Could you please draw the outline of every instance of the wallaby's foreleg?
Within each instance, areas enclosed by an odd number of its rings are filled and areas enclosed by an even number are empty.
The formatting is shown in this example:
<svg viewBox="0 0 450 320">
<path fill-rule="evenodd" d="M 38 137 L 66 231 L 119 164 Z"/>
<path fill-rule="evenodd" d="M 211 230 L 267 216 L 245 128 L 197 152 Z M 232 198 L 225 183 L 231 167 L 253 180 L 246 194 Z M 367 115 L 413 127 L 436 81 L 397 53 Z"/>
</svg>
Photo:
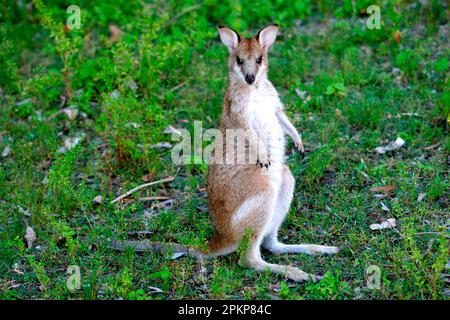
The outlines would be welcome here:
<svg viewBox="0 0 450 320">
<path fill-rule="evenodd" d="M 338 247 L 309 244 L 287 244 L 281 243 L 278 239 L 278 231 L 288 212 L 292 201 L 295 183 L 295 179 L 287 166 L 283 167 L 283 173 L 282 184 L 278 194 L 275 210 L 271 225 L 268 229 L 262 245 L 268 250 L 274 253 L 302 253 L 314 255 L 315 254 L 333 254 L 339 251 Z"/>
<path fill-rule="evenodd" d="M 276 112 L 277 117 L 284 132 L 290 136 L 293 140 L 296 147 L 299 151 L 303 153 L 304 152 L 304 148 L 303 143 L 301 137 L 296 129 L 292 124 L 284 112 L 280 109 L 279 108 Z"/>
</svg>

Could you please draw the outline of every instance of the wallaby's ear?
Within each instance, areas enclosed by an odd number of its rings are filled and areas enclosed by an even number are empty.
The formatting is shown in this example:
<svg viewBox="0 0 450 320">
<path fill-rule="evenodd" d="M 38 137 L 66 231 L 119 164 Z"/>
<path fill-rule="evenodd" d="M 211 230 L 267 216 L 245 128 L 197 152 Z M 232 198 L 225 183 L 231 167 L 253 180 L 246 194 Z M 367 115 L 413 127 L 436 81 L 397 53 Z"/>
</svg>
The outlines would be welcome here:
<svg viewBox="0 0 450 320">
<path fill-rule="evenodd" d="M 233 52 L 237 47 L 237 46 L 241 39 L 240 35 L 229 27 L 222 26 L 218 26 L 218 31 L 222 42 L 226 45 L 230 52 Z"/>
<path fill-rule="evenodd" d="M 279 27 L 277 24 L 272 24 L 267 26 L 266 26 L 259 31 L 256 36 L 257 41 L 259 42 L 261 46 L 267 49 L 274 43 Z"/>
</svg>

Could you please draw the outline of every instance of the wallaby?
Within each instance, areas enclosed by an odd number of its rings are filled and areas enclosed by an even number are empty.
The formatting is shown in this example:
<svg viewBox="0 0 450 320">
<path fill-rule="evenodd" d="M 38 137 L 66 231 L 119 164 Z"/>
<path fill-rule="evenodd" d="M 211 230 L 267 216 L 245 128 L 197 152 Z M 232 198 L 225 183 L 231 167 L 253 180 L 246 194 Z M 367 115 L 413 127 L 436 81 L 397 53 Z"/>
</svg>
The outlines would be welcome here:
<svg viewBox="0 0 450 320">
<path fill-rule="evenodd" d="M 284 162 L 285 152 L 285 143 L 284 134 L 288 134 L 293 140 L 296 147 L 300 152 L 304 152 L 303 144 L 300 136 L 283 111 L 283 107 L 276 90 L 267 77 L 268 69 L 268 51 L 274 42 L 279 28 L 275 23 L 262 28 L 254 37 L 244 39 L 229 27 L 219 26 L 218 30 L 221 40 L 229 50 L 228 67 L 228 87 L 224 98 L 220 129 L 222 136 L 226 136 L 226 130 L 244 130 L 248 135 L 246 150 L 256 152 L 256 162 L 233 163 L 218 161 L 218 157 L 209 165 L 207 189 L 209 206 L 215 222 L 215 230 L 206 252 L 181 245 L 130 241 L 114 241 L 113 248 L 120 249 L 129 246 L 139 251 L 172 249 L 174 251 L 182 251 L 197 257 L 214 257 L 234 252 L 249 230 L 248 250 L 238 263 L 260 271 L 269 270 L 278 274 L 282 274 L 295 281 L 318 280 L 319 276 L 309 274 L 295 267 L 268 263 L 261 258 L 261 246 L 274 253 L 334 254 L 339 251 L 338 247 L 307 244 L 285 244 L 278 241 L 277 234 L 280 227 L 289 210 L 293 197 L 295 180 L 291 172 Z M 227 148 L 228 139 L 218 139 L 215 147 L 224 151 L 224 158 L 235 158 L 236 148 Z"/>
</svg>

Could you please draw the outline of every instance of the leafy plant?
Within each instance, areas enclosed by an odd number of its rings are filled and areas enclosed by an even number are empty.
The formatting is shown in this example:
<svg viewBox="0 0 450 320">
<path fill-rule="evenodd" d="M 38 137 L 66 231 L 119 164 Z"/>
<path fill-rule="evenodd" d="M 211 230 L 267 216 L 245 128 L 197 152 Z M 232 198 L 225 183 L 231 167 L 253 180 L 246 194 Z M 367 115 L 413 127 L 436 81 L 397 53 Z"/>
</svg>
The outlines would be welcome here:
<svg viewBox="0 0 450 320">
<path fill-rule="evenodd" d="M 327 86 L 325 93 L 327 95 L 333 95 L 344 96 L 346 95 L 345 91 L 346 89 L 344 83 L 340 82 L 338 82 Z"/>
<path fill-rule="evenodd" d="M 305 290 L 309 292 L 314 298 L 319 299 L 335 299 L 344 298 L 348 296 L 351 292 L 351 288 L 347 282 L 341 281 L 337 275 L 332 273 L 328 271 L 325 275 L 323 279 L 316 284 L 310 284 L 305 287 Z"/>
<path fill-rule="evenodd" d="M 328 166 L 332 162 L 334 155 L 333 156 L 334 143 L 330 143 L 321 147 L 312 154 L 308 162 L 308 164 L 305 170 L 305 178 L 312 182 L 316 182 L 320 180 L 324 175 L 324 171 Z"/>
</svg>

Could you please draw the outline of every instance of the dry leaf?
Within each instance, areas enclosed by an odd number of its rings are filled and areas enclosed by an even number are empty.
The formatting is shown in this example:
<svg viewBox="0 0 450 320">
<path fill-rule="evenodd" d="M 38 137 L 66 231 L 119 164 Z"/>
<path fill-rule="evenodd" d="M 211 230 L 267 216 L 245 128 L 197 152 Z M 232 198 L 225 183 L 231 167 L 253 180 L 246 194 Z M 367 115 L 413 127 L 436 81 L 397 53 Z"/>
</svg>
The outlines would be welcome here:
<svg viewBox="0 0 450 320">
<path fill-rule="evenodd" d="M 70 121 L 72 121 L 77 117 L 78 113 L 78 109 L 74 108 L 67 108 L 62 111 L 66 114 Z"/>
<path fill-rule="evenodd" d="M 96 204 L 102 204 L 103 200 L 103 199 L 102 195 L 99 195 L 97 196 L 93 199 L 93 202 Z"/>
<path fill-rule="evenodd" d="M 402 138 L 398 137 L 395 141 L 392 142 L 388 145 L 375 148 L 375 151 L 380 154 L 383 154 L 390 151 L 398 149 L 404 145 L 405 143 L 405 142 Z"/>
<path fill-rule="evenodd" d="M 75 137 L 73 138 L 66 138 L 64 142 L 64 147 L 67 149 L 65 150 L 69 150 L 76 146 L 81 140 L 81 138 L 79 137 Z"/>
<path fill-rule="evenodd" d="M 110 41 L 113 43 L 117 42 L 123 35 L 124 33 L 119 27 L 113 24 L 110 24 L 109 26 L 109 30 L 111 35 L 110 37 Z"/>
<path fill-rule="evenodd" d="M 142 214 L 142 218 L 143 218 L 145 222 L 145 220 L 154 218 L 158 216 L 158 211 L 153 208 L 147 208 L 143 210 Z"/>
<path fill-rule="evenodd" d="M 23 284 L 18 284 L 13 281 L 12 284 L 7 288 L 10 289 L 15 289 L 21 286 Z"/>
<path fill-rule="evenodd" d="M 16 263 L 13 265 L 13 269 L 12 271 L 18 274 L 23 275 L 24 273 L 24 272 L 20 270 L 19 265 L 20 264 Z"/>
<path fill-rule="evenodd" d="M 132 90 L 135 91 L 138 87 L 138 86 L 134 80 L 132 79 L 131 79 L 127 82 L 127 86 Z"/>
<path fill-rule="evenodd" d="M 170 125 L 169 125 L 164 129 L 163 133 L 166 134 L 173 134 L 177 136 L 181 136 L 181 132 L 177 129 Z"/>
<path fill-rule="evenodd" d="M 30 214 L 29 210 L 23 209 L 22 207 L 18 206 L 19 211 L 25 216 L 30 217 L 31 217 L 31 212 Z"/>
<path fill-rule="evenodd" d="M 154 174 L 150 172 L 150 173 L 147 174 L 142 177 L 141 180 L 145 182 L 149 182 L 153 180 L 154 176 Z"/>
<path fill-rule="evenodd" d="M 148 289 L 150 289 L 150 293 L 162 293 L 165 292 L 161 289 L 153 286 L 149 286 Z"/>
<path fill-rule="evenodd" d="M 310 101 L 311 97 L 311 96 L 307 91 L 303 91 L 298 88 L 295 88 L 295 90 L 296 94 L 300 97 L 305 104 Z"/>
<path fill-rule="evenodd" d="M 33 244 L 36 239 L 36 235 L 32 227 L 27 226 L 26 231 L 25 238 L 27 242 L 28 247 L 29 249 L 33 247 Z"/>
<path fill-rule="evenodd" d="M 64 146 L 59 148 L 57 152 L 64 153 L 69 150 L 70 150 L 80 143 L 84 136 L 84 134 L 76 137 L 69 137 L 64 140 Z"/>
<path fill-rule="evenodd" d="M 184 255 L 186 254 L 183 252 L 176 252 L 172 255 L 171 259 L 174 260 L 175 260 Z"/>
<path fill-rule="evenodd" d="M 380 224 L 372 224 L 368 227 L 372 230 L 379 230 L 383 229 L 396 227 L 396 219 L 394 218 L 390 218 L 384 221 Z"/>
<path fill-rule="evenodd" d="M 400 43 L 403 33 L 398 30 L 397 30 L 393 32 L 392 36 L 395 42 Z"/>
<path fill-rule="evenodd" d="M 386 211 L 390 211 L 388 207 L 382 202 L 380 202 L 382 209 L 382 210 Z"/>
<path fill-rule="evenodd" d="M 128 123 L 124 126 L 128 127 L 132 127 L 136 129 L 137 128 L 141 127 L 141 125 L 137 123 L 133 122 L 129 122 L 131 123 Z"/>
<path fill-rule="evenodd" d="M 417 202 L 420 202 L 425 198 L 426 194 L 427 193 L 420 193 L 417 199 Z"/>
<path fill-rule="evenodd" d="M 370 181 L 371 180 L 368 174 L 362 171 L 358 171 L 363 177 Z"/>
<path fill-rule="evenodd" d="M 397 86 L 401 86 L 402 85 L 403 73 L 400 69 L 393 67 L 391 71 L 394 78 L 394 82 Z"/>
<path fill-rule="evenodd" d="M 3 157 L 7 157 L 9 155 L 10 151 L 10 147 L 9 145 L 5 145 L 7 146 L 3 149 L 2 156 Z"/>
<path fill-rule="evenodd" d="M 120 92 L 116 89 L 109 94 L 110 98 L 115 100 L 119 98 L 121 96 Z"/>
<path fill-rule="evenodd" d="M 380 192 L 388 193 L 389 192 L 396 189 L 396 187 L 392 185 L 387 185 L 385 186 L 380 186 L 371 188 L 370 191 L 379 193 Z"/>
</svg>

